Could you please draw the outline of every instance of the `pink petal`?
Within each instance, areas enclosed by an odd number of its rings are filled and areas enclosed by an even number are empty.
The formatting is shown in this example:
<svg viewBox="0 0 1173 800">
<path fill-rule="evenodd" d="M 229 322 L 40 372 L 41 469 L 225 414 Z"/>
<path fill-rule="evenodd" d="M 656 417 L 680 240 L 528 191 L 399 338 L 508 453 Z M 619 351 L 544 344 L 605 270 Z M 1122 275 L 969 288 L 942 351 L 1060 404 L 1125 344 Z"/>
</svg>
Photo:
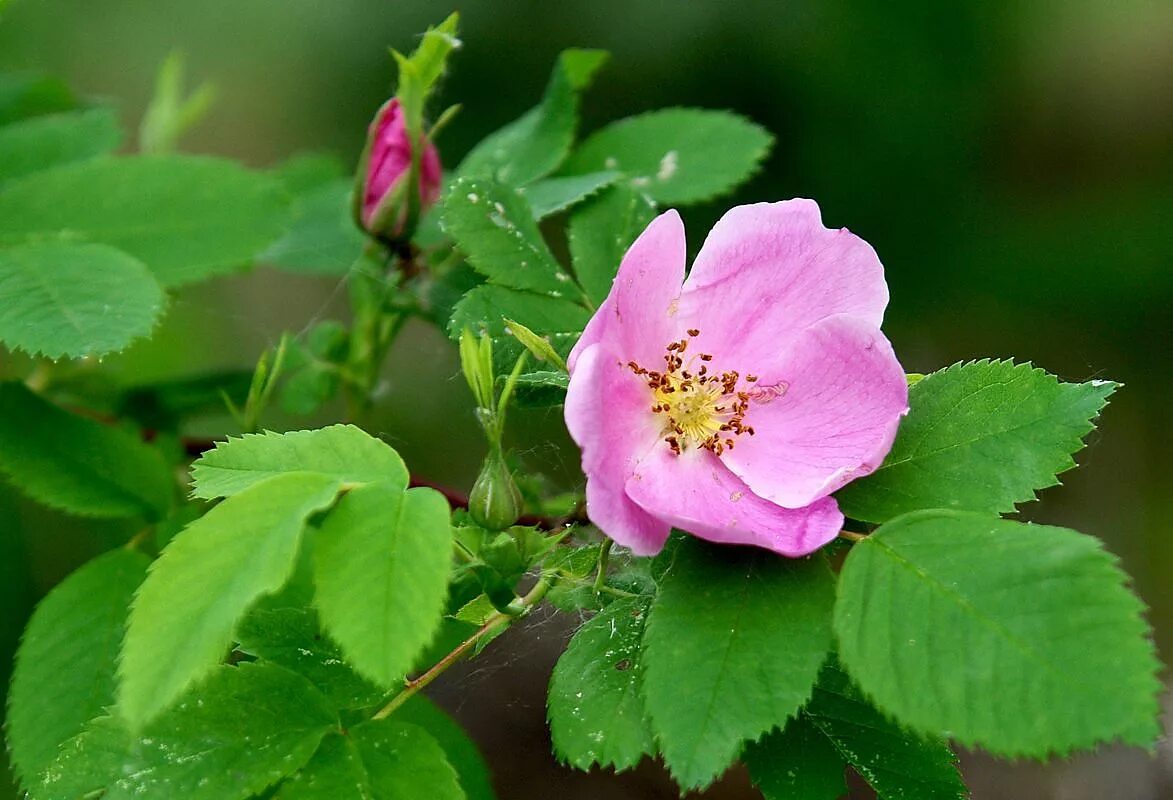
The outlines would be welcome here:
<svg viewBox="0 0 1173 800">
<path fill-rule="evenodd" d="M 396 180 L 410 168 L 411 158 L 402 111 L 398 99 L 393 98 L 379 110 L 371 126 L 371 145 L 363 198 L 363 217 L 366 224 L 370 224 L 381 200 L 390 191 Z"/>
<path fill-rule="evenodd" d="M 885 336 L 871 324 L 852 316 L 829 317 L 800 335 L 761 371 L 756 392 L 768 393 L 773 386 L 783 394 L 766 401 L 751 401 L 745 421 L 756 433 L 737 437 L 734 448 L 722 454 L 723 462 L 761 496 L 788 508 L 801 508 L 877 468 L 890 449 L 901 417 L 909 410 L 906 376 Z"/>
<path fill-rule="evenodd" d="M 407 130 L 401 106 L 397 98 L 391 98 L 377 113 L 370 127 L 371 147 L 363 193 L 363 220 L 366 225 L 370 225 L 383 200 L 401 178 L 410 173 L 412 146 Z M 420 183 L 421 205 L 426 208 L 436 202 L 441 191 L 442 169 L 438 152 L 434 145 L 428 141 L 420 158 Z"/>
<path fill-rule="evenodd" d="M 572 372 L 579 356 L 586 348 L 605 338 L 611 348 L 624 355 L 626 361 L 634 360 L 647 369 L 661 369 L 666 345 L 678 337 L 679 326 L 674 317 L 686 265 L 686 244 L 683 224 L 677 212 L 670 210 L 660 215 L 649 224 L 624 255 L 609 295 L 592 318 L 567 359 Z"/>
<path fill-rule="evenodd" d="M 432 142 L 428 141 L 421 156 L 420 171 L 420 181 L 421 203 L 424 208 L 430 207 L 438 200 L 441 192 L 443 178 L 442 167 L 438 151 Z"/>
<path fill-rule="evenodd" d="M 659 437 L 661 424 L 650 410 L 651 392 L 625 365 L 624 361 L 603 345 L 594 345 L 580 352 L 568 390 L 564 410 L 567 426 L 572 437 L 582 449 L 582 468 L 587 477 L 586 495 L 588 516 L 605 534 L 637 555 L 651 555 L 660 551 L 670 532 L 670 526 L 647 513 L 624 494 L 624 483 L 632 473 L 639 455 L 647 451 Z"/>
<path fill-rule="evenodd" d="M 757 364 L 767 362 L 796 335 L 825 317 L 837 314 L 852 314 L 879 328 L 888 299 L 882 265 L 871 246 L 845 229 L 829 230 L 822 225 L 819 208 L 813 200 L 798 199 L 780 202 L 733 207 L 713 227 L 694 263 L 680 299 L 680 316 L 702 332 L 696 344 L 723 364 L 736 361 L 736 368 L 754 371 Z"/>
<path fill-rule="evenodd" d="M 842 526 L 843 517 L 834 498 L 824 498 L 805 508 L 795 509 L 782 508 L 756 495 L 715 456 L 707 450 L 694 448 L 675 456 L 667 445 L 657 444 L 645 455 L 626 484 L 627 494 L 648 512 L 658 518 L 708 541 L 760 546 L 789 557 L 797 557 L 811 553 L 836 537 Z"/>
</svg>

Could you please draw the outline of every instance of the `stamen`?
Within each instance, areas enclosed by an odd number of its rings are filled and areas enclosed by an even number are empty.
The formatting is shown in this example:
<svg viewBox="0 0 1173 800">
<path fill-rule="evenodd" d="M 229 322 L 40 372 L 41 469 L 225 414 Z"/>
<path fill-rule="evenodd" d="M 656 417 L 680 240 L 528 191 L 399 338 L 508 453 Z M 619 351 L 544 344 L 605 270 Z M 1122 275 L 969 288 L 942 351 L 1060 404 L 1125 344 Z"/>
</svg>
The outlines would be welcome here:
<svg viewBox="0 0 1173 800">
<path fill-rule="evenodd" d="M 663 372 L 645 369 L 632 360 L 627 365 L 635 375 L 642 377 L 653 394 L 652 413 L 665 415 L 664 440 L 677 456 L 691 446 L 709 450 L 718 456 L 734 447 L 736 438 L 743 434 L 754 435 L 753 427 L 743 424 L 752 400 L 757 401 L 758 395 L 774 387 L 755 387 L 751 390 L 739 388 L 743 379 L 737 370 L 710 374 L 707 364 L 713 361 L 713 354 L 701 353 L 690 356 L 687 365 L 682 355 L 686 352 L 690 339 L 699 336 L 699 329 L 687 329 L 688 338 L 667 343 L 664 356 L 665 368 Z M 745 384 L 755 383 L 759 376 L 745 375 Z M 694 374 L 691 367 L 698 359 L 702 362 Z"/>
</svg>

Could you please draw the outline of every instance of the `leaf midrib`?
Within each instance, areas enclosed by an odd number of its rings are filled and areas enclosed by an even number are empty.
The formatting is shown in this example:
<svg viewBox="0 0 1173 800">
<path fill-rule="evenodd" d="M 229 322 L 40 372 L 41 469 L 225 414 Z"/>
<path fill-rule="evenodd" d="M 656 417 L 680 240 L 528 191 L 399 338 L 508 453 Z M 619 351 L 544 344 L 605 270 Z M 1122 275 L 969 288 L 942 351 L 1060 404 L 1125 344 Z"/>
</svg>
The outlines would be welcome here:
<svg viewBox="0 0 1173 800">
<path fill-rule="evenodd" d="M 971 612 L 971 616 L 988 628 L 999 634 L 1025 657 L 1043 667 L 1050 673 L 1064 679 L 1063 683 L 1090 688 L 1091 684 L 1074 677 L 1046 659 L 997 620 L 985 614 L 965 596 L 947 586 L 919 567 L 885 542 L 882 538 L 871 537 L 865 541 L 881 549 L 892 557 L 893 562 L 909 571 L 944 597 L 955 600 L 956 605 Z"/>
<path fill-rule="evenodd" d="M 694 761 L 701 744 L 706 740 L 705 732 L 707 731 L 713 715 L 713 709 L 727 673 L 727 665 L 735 643 L 741 634 L 742 627 L 740 623 L 746 608 L 749 595 L 749 589 L 753 576 L 756 572 L 756 563 L 750 569 L 740 589 L 736 613 L 732 630 L 727 642 L 717 673 L 718 677 L 709 696 L 709 701 L 706 707 L 703 724 L 699 725 L 691 747 L 687 761 L 691 766 L 695 766 Z"/>
</svg>

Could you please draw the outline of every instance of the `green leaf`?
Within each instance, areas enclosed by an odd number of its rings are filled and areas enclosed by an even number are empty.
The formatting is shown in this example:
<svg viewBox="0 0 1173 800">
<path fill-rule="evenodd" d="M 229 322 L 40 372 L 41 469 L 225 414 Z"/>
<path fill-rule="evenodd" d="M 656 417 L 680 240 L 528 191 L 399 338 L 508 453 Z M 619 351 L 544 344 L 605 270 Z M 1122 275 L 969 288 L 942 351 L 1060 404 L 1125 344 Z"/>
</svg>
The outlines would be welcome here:
<svg viewBox="0 0 1173 800">
<path fill-rule="evenodd" d="M 543 240 L 527 201 L 515 189 L 484 179 L 463 178 L 457 181 L 446 194 L 442 222 L 445 231 L 452 236 L 473 267 L 492 282 L 506 287 L 533 291 L 557 298 L 578 296 L 579 292 L 571 277 L 558 264 Z"/>
<path fill-rule="evenodd" d="M 308 415 L 314 413 L 335 396 L 341 384 L 338 371 L 315 363 L 307 365 L 290 373 L 281 387 L 280 394 L 281 408 L 288 413 L 298 415 Z"/>
<path fill-rule="evenodd" d="M 151 724 L 136 738 L 118 717 L 98 717 L 83 733 L 66 744 L 35 795 L 36 800 L 73 800 L 104 789 L 103 800 L 133 800 L 137 798 L 182 798 L 186 800 L 245 800 L 296 771 L 311 758 L 326 732 L 338 727 L 338 720 L 322 696 L 305 679 L 281 667 L 243 663 L 236 667 L 219 666 L 199 690 Z"/>
<path fill-rule="evenodd" d="M 35 117 L 0 128 L 0 183 L 15 178 L 67 163 L 85 160 L 114 151 L 119 145 L 122 138 L 116 113 L 107 106 Z"/>
<path fill-rule="evenodd" d="M 421 310 L 423 318 L 443 329 L 450 319 L 457 303 L 470 290 L 485 283 L 485 279 L 477 272 L 450 246 L 438 248 L 429 260 L 429 274 L 427 279 L 421 286 L 421 296 L 424 306 Z M 427 218 L 434 219 L 440 216 L 438 208 L 433 208 Z M 448 255 L 449 260 L 444 262 L 437 259 L 440 254 Z"/>
<path fill-rule="evenodd" d="M 1062 528 L 1024 524 L 975 513 L 933 509 L 906 515 L 888 523 L 851 549 L 841 574 L 835 622 L 843 665 L 877 707 L 915 730 L 950 736 L 968 746 L 979 745 L 998 755 L 1043 757 L 1114 740 L 1148 747 L 1159 733 L 1157 663 L 1140 601 L 1125 587 L 1127 577 L 1097 540 Z"/>
<path fill-rule="evenodd" d="M 387 481 L 363 486 L 348 493 L 322 521 L 315 540 L 316 602 L 324 627 L 341 646 L 349 662 L 362 675 L 389 689 L 405 676 L 417 655 L 433 637 L 443 615 L 453 548 L 449 505 L 441 493 L 423 487 L 404 491 L 402 486 Z"/>
<path fill-rule="evenodd" d="M 235 626 L 255 600 L 280 589 L 293 570 L 307 519 L 332 504 L 341 482 L 337 478 L 313 473 L 289 473 L 260 482 L 220 503 L 173 538 L 153 567 L 134 600 L 119 665 L 120 684 L 118 698 L 120 713 L 133 728 L 139 728 L 173 702 L 189 686 L 206 674 L 227 654 Z"/>
<path fill-rule="evenodd" d="M 237 630 L 238 650 L 290 669 L 307 678 L 339 709 L 360 709 L 376 705 L 387 693 L 360 677 L 344 662 L 342 652 L 335 643 L 323 636 L 314 610 L 307 608 L 259 608 L 251 610 Z"/>
<path fill-rule="evenodd" d="M 384 481 L 406 488 L 409 478 L 407 469 L 399 455 L 386 444 L 352 425 L 336 424 L 325 428 L 284 433 L 265 432 L 260 434 L 250 434 L 220 442 L 193 464 L 194 496 L 207 499 L 234 495 L 274 476 L 290 472 L 312 472 L 332 477 L 343 483 L 357 484 Z"/>
<path fill-rule="evenodd" d="M 1058 484 L 1056 474 L 1077 466 L 1071 456 L 1083 447 L 1082 437 L 1094 428 L 1093 421 L 1118 384 L 1106 380 L 1078 384 L 1064 383 L 1029 364 L 984 360 L 950 366 L 911 385 L 909 395 L 910 413 L 901 426 L 891 451 L 878 471 L 847 486 L 836 496 L 846 516 L 878 523 L 910 511 L 927 508 L 946 508 L 1003 513 L 1015 511 L 1015 504 L 1035 499 L 1035 490 Z"/>
<path fill-rule="evenodd" d="M 575 211 L 569 219 L 568 240 L 576 276 L 594 306 L 600 305 L 607 297 L 623 256 L 638 236 L 655 217 L 656 207 L 643 193 L 625 185 L 613 187 Z"/>
<path fill-rule="evenodd" d="M 831 742 L 805 715 L 800 715 L 787 723 L 783 729 L 770 732 L 758 742 L 751 744 L 746 748 L 743 759 L 756 786 L 761 790 L 765 800 L 837 800 L 847 794 L 845 778 L 845 761 Z"/>
<path fill-rule="evenodd" d="M 300 195 L 324 187 L 341 178 L 346 178 L 348 171 L 338 157 L 332 153 L 311 151 L 296 154 L 272 169 L 271 173 L 289 194 Z"/>
<path fill-rule="evenodd" d="M 620 173 L 609 170 L 599 172 L 563 177 L 545 179 L 534 183 L 523 189 L 522 193 L 530 205 L 535 219 L 539 220 L 565 210 L 595 195 L 613 183 L 620 177 Z"/>
<path fill-rule="evenodd" d="M 773 137 L 764 129 L 743 117 L 732 112 L 689 108 L 672 108 L 650 112 L 615 122 L 589 136 L 562 167 L 562 174 L 582 174 L 604 169 L 619 170 L 629 176 L 633 185 L 662 205 L 683 205 L 707 200 L 731 191 L 754 174 L 773 143 Z"/>
<path fill-rule="evenodd" d="M 163 286 L 172 287 L 235 270 L 250 263 L 256 255 L 283 233 L 290 213 L 277 181 L 269 175 L 248 171 L 233 162 L 204 157 L 174 155 L 98 159 L 69 165 L 6 183 L 0 193 L 0 247 L 36 239 L 66 235 L 119 248 L 146 263 Z"/>
<path fill-rule="evenodd" d="M 747 748 L 743 758 L 766 800 L 778 798 L 808 798 L 812 800 L 832 800 L 845 794 L 844 769 L 849 764 L 875 789 L 880 800 L 897 800 L 901 798 L 932 798 L 936 800 L 963 800 L 969 796 L 957 770 L 956 756 L 944 741 L 924 738 L 900 728 L 869 705 L 832 659 L 821 672 L 810 702 L 783 730 L 775 730 Z"/>
<path fill-rule="evenodd" d="M 170 470 L 159 453 L 131 432 L 62 410 L 34 393 L 20 382 L 0 383 L 0 469 L 17 487 L 39 502 L 77 515 L 96 517 L 141 517 L 155 521 L 166 515 L 172 503 L 174 490 Z"/>
<path fill-rule="evenodd" d="M 520 375 L 516 384 L 514 396 L 518 405 L 530 407 L 544 407 L 560 405 L 564 403 L 570 377 L 565 372 L 540 371 Z"/>
<path fill-rule="evenodd" d="M 59 745 L 81 732 L 84 725 L 114 701 L 114 672 L 131 597 L 145 576 L 149 558 L 131 550 L 119 549 L 107 553 L 85 564 L 52 590 L 37 607 L 28 624 L 16 656 L 16 663 L 8 698 L 7 739 L 15 772 L 24 788 L 30 789 L 55 758 Z"/>
<path fill-rule="evenodd" d="M 347 360 L 349 349 L 349 333 L 345 326 L 334 320 L 323 320 L 312 327 L 300 340 L 288 339 L 283 371 L 284 379 L 280 391 L 281 407 L 288 412 L 296 414 L 311 414 L 336 395 L 341 383 L 341 364 Z"/>
<path fill-rule="evenodd" d="M 866 701 L 834 662 L 824 667 L 811 700 L 802 713 L 828 740 L 843 759 L 855 769 L 876 791 L 881 800 L 911 797 L 924 797 L 939 800 L 963 800 L 969 796 L 957 768 L 957 758 L 944 740 L 924 738 L 904 730 L 886 718 Z"/>
<path fill-rule="evenodd" d="M 58 78 L 43 75 L 18 73 L 0 75 L 0 126 L 42 115 L 72 110 L 77 107 L 78 101 L 72 90 Z"/>
<path fill-rule="evenodd" d="M 641 649 L 645 623 L 651 598 L 641 597 L 615 601 L 580 628 L 555 666 L 549 690 L 548 710 L 554 752 L 562 760 L 583 771 L 595 765 L 622 771 L 636 766 L 644 755 L 654 753 L 655 745 L 642 698 L 643 668 Z"/>
<path fill-rule="evenodd" d="M 344 735 L 330 735 L 323 740 L 321 747 L 308 764 L 279 788 L 274 800 L 402 800 L 427 797 L 431 800 L 463 800 L 466 796 L 460 785 L 456 771 L 448 762 L 441 746 L 423 728 L 389 719 L 359 724 Z"/>
<path fill-rule="evenodd" d="M 336 276 L 345 275 L 360 256 L 364 245 L 364 237 L 352 220 L 350 212 L 352 180 L 344 178 L 314 187 L 294 196 L 291 208 L 292 220 L 288 231 L 258 256 L 258 260 L 294 273 Z"/>
<path fill-rule="evenodd" d="M 490 620 L 498 612 L 491 598 L 486 594 L 482 593 L 463 605 L 453 614 L 449 615 L 452 619 L 471 624 L 476 627 L 480 627 Z"/>
<path fill-rule="evenodd" d="M 131 341 L 149 334 L 163 311 L 164 293 L 149 269 L 133 257 L 109 246 L 48 241 L 0 249 L 0 340 L 11 348 L 56 359 L 61 357 L 101 356 L 124 349 Z"/>
<path fill-rule="evenodd" d="M 570 301 L 491 285 L 483 285 L 472 290 L 457 304 L 449 324 L 449 334 L 455 338 L 466 327 L 478 334 L 488 334 L 493 340 L 494 363 L 499 373 L 509 371 L 524 348 L 507 330 L 506 319 L 514 320 L 549 341 L 556 353 L 565 358 L 577 340 L 590 317 L 590 312 L 582 306 Z"/>
<path fill-rule="evenodd" d="M 793 716 L 807 699 L 831 643 L 830 617 L 835 591 L 830 571 L 822 557 L 792 560 L 751 548 L 713 546 L 690 537 L 677 546 L 674 558 L 663 577 L 645 631 L 644 699 L 665 762 L 682 788 L 700 788 L 711 782 L 736 758 L 743 741 L 754 739 Z"/>
<path fill-rule="evenodd" d="M 511 186 L 523 186 L 548 174 L 560 165 L 572 146 L 578 122 L 579 93 L 587 87 L 608 56 L 604 51 L 571 49 L 563 52 L 555 66 L 541 104 L 486 138 L 468 154 L 457 170 L 458 176 L 483 176 Z"/>
<path fill-rule="evenodd" d="M 416 694 L 394 712 L 394 719 L 399 722 L 416 725 L 426 730 L 444 750 L 448 761 L 458 774 L 460 786 L 469 800 L 496 800 L 489 768 L 476 745 L 460 725 L 445 712 L 421 694 Z"/>
</svg>

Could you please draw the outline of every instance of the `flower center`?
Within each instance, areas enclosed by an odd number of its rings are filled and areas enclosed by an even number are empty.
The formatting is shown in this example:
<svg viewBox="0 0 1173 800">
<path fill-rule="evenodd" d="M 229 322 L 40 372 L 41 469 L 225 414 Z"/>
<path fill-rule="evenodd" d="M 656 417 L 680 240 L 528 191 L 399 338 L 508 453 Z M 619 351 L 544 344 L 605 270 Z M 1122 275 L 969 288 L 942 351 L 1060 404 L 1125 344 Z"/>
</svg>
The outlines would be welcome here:
<svg viewBox="0 0 1173 800">
<path fill-rule="evenodd" d="M 713 358 L 712 354 L 698 353 L 685 359 L 690 340 L 699 335 L 699 330 L 689 329 L 687 338 L 667 344 L 664 371 L 647 370 L 632 360 L 627 365 L 634 373 L 644 379 L 653 394 L 652 412 L 664 416 L 663 438 L 676 455 L 691 447 L 705 448 L 717 455 L 734 447 L 735 439 L 743 434 L 754 435 L 753 428 L 744 424 L 752 395 L 750 391 L 737 387 L 742 378 L 737 371 L 710 372 L 709 365 Z M 757 381 L 757 376 L 745 375 L 744 381 L 751 384 Z"/>
</svg>

